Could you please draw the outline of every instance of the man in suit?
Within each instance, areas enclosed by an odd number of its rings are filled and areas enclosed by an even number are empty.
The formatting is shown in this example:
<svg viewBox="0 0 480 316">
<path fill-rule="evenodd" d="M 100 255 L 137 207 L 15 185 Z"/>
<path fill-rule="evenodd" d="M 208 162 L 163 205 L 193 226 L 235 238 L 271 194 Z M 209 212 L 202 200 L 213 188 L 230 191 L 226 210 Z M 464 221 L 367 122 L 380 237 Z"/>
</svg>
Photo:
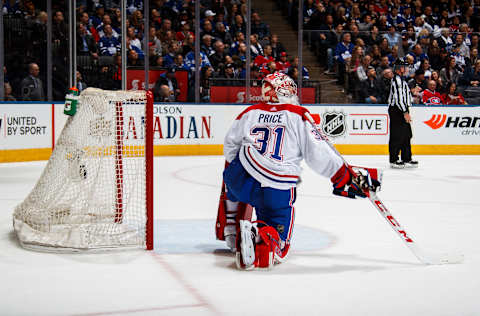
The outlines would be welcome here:
<svg viewBox="0 0 480 316">
<path fill-rule="evenodd" d="M 21 89 L 21 96 L 24 101 L 41 101 L 45 100 L 45 96 L 43 88 L 43 84 L 40 78 L 38 78 L 39 72 L 39 66 L 35 63 L 31 63 L 28 65 L 29 75 L 22 80 L 20 85 Z"/>
</svg>

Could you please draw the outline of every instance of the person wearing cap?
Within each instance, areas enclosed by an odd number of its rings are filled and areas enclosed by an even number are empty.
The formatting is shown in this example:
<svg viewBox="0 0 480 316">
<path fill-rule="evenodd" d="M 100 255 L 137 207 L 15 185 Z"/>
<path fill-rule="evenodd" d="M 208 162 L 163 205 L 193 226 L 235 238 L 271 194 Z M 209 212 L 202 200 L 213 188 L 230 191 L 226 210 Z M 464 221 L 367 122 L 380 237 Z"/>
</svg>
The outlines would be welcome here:
<svg viewBox="0 0 480 316">
<path fill-rule="evenodd" d="M 427 87 L 427 83 L 425 77 L 425 73 L 423 69 L 416 69 L 415 74 L 414 78 L 413 78 L 408 81 L 408 85 L 412 94 L 413 99 L 413 103 L 421 103 L 422 93 Z"/>
<path fill-rule="evenodd" d="M 235 79 L 237 78 L 237 74 L 235 71 L 235 67 L 233 63 L 229 63 L 227 64 L 226 64 L 223 70 L 223 77 L 226 79 Z M 229 83 L 234 84 L 234 82 L 230 82 L 226 84 L 229 85 Z"/>
<path fill-rule="evenodd" d="M 397 59 L 394 64 L 394 76 L 392 79 L 388 101 L 389 106 L 388 111 L 390 119 L 389 157 L 390 165 L 393 168 L 418 167 L 418 161 L 412 160 L 411 146 L 410 142 L 412 135 L 410 109 L 412 102 L 412 95 L 409 86 L 403 77 L 406 71 L 407 64 L 402 60 Z M 399 160 L 399 153 L 401 157 Z"/>
<path fill-rule="evenodd" d="M 153 90 L 154 94 L 154 100 L 161 102 L 172 102 L 176 101 L 176 98 L 180 92 L 177 80 L 176 81 L 175 74 L 176 70 L 175 67 L 169 67 L 166 73 L 159 76 L 156 82 Z"/>
<path fill-rule="evenodd" d="M 291 66 L 290 62 L 287 59 L 288 54 L 284 51 L 280 53 L 280 55 L 279 59 L 276 63 L 276 69 L 281 72 L 286 73 L 288 72 L 288 68 L 292 67 Z"/>
<path fill-rule="evenodd" d="M 206 10 L 204 14 L 205 16 L 205 17 L 202 22 L 202 26 L 207 20 L 211 25 L 213 30 L 213 26 L 215 23 L 215 19 L 216 13 L 211 10 Z"/>
</svg>

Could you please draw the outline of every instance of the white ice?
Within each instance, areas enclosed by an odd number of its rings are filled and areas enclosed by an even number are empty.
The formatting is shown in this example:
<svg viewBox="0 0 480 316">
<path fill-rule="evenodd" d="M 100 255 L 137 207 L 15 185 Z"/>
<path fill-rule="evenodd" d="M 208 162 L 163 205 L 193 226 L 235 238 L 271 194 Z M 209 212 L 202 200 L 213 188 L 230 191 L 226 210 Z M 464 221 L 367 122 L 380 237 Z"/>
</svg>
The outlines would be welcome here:
<svg viewBox="0 0 480 316">
<path fill-rule="evenodd" d="M 480 156 L 418 156 L 420 167 L 414 170 L 388 170 L 385 156 L 347 156 L 347 160 L 356 165 L 384 168 L 383 188 L 379 195 L 396 218 L 422 248 L 439 252 L 462 252 L 465 256 L 464 264 L 432 266 L 421 265 L 367 200 L 353 200 L 332 196 L 330 182 L 305 168 L 298 192 L 293 246 L 288 260 L 270 271 L 237 271 L 232 257 L 223 243 L 214 239 L 214 225 L 219 196 L 223 158 L 218 156 L 200 157 L 163 157 L 155 159 L 155 178 L 156 250 L 90 254 L 56 254 L 28 251 L 20 247 L 12 228 L 12 212 L 15 206 L 25 198 L 42 172 L 45 162 L 0 164 L 0 315 L 323 315 L 436 315 L 480 315 L 480 233 L 478 227 L 480 220 Z"/>
</svg>

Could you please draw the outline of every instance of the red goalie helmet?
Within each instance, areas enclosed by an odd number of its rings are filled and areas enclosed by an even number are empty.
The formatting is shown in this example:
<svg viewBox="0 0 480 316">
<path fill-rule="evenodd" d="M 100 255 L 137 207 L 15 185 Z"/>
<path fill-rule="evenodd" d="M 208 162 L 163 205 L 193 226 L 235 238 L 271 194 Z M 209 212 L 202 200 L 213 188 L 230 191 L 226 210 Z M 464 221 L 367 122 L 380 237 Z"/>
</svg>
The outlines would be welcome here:
<svg viewBox="0 0 480 316">
<path fill-rule="evenodd" d="M 263 80 L 262 85 L 262 97 L 265 102 L 274 103 L 287 103 L 298 104 L 297 93 L 297 87 L 294 81 L 290 77 L 283 73 L 279 72 L 275 72 L 275 73 L 267 75 Z"/>
</svg>

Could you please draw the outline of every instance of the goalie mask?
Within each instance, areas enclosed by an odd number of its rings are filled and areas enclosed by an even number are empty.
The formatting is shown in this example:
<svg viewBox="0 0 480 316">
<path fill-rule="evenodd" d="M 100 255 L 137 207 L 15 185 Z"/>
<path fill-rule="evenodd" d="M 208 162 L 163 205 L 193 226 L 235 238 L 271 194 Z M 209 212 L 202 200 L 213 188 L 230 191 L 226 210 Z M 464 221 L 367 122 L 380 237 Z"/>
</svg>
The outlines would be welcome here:
<svg viewBox="0 0 480 316">
<path fill-rule="evenodd" d="M 282 103 L 299 104 L 297 96 L 297 87 L 294 81 L 290 77 L 283 73 L 278 72 L 271 74 L 267 75 L 263 80 L 262 85 L 262 97 L 264 102 L 275 103 Z"/>
</svg>

